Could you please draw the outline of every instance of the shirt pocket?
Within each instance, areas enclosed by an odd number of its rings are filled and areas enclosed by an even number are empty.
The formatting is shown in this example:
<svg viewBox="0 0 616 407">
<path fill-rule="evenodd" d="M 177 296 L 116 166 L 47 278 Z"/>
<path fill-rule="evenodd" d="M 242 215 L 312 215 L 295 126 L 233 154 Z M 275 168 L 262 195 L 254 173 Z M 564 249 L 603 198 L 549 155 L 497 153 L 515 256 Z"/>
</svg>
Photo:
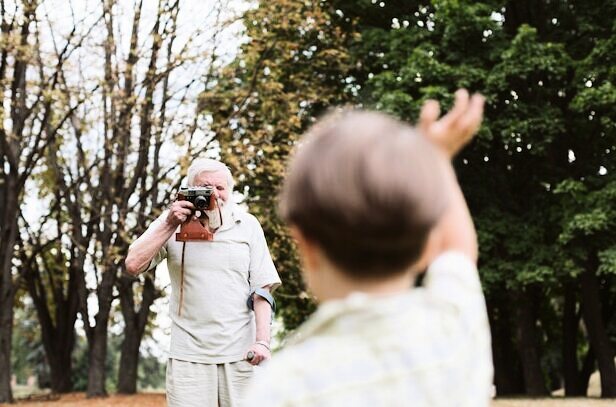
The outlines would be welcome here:
<svg viewBox="0 0 616 407">
<path fill-rule="evenodd" d="M 250 252 L 248 244 L 244 243 L 236 243 L 230 245 L 228 252 L 228 256 L 229 268 L 233 271 L 239 273 L 248 278 L 250 263 Z"/>
</svg>

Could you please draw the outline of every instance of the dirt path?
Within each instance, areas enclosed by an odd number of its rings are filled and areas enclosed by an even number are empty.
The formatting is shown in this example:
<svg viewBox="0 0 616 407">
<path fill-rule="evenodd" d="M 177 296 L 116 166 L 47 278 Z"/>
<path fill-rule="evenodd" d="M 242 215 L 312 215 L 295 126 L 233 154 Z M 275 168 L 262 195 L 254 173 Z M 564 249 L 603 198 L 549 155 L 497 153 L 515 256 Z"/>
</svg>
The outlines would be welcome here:
<svg viewBox="0 0 616 407">
<path fill-rule="evenodd" d="M 566 398 L 554 397 L 556 398 L 544 399 L 498 399 L 493 402 L 492 407 L 559 407 L 563 406 L 568 407 L 604 407 L 613 406 L 616 404 L 614 399 L 608 400 L 609 399 L 604 400 L 595 398 Z"/>
<path fill-rule="evenodd" d="M 87 399 L 84 393 L 72 393 L 60 396 L 51 395 L 47 396 L 40 396 L 26 400 L 19 400 L 17 406 L 20 407 L 41 407 L 45 406 L 54 407 L 105 407 L 109 406 L 144 407 L 162 407 L 166 406 L 165 396 L 164 393 L 143 393 L 136 395 L 114 395 L 104 398 Z"/>
<path fill-rule="evenodd" d="M 144 393 L 132 396 L 118 395 L 112 395 L 106 398 L 87 399 L 84 393 L 73 393 L 61 396 L 41 396 L 28 400 L 20 400 L 17 405 L 19 407 L 40 407 L 44 406 L 53 407 L 105 407 L 109 406 L 144 407 L 165 407 L 166 405 L 164 393 Z M 549 399 L 497 399 L 492 403 L 492 407 L 558 407 L 562 406 L 569 407 L 601 407 L 614 406 L 615 400 L 604 400 L 593 398 L 592 399 L 586 398 L 566 399 L 557 397 Z"/>
</svg>

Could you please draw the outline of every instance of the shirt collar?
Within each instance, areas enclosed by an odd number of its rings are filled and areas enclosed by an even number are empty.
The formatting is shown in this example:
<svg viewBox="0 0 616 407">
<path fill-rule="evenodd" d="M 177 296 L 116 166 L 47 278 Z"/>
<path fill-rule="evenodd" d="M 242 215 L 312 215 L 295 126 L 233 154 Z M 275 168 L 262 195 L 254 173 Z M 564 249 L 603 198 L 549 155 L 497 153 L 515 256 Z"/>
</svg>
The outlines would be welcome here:
<svg viewBox="0 0 616 407">
<path fill-rule="evenodd" d="M 359 292 L 355 292 L 342 299 L 328 301 L 321 304 L 316 311 L 296 332 L 289 341 L 290 344 L 297 344 L 308 338 L 321 332 L 333 329 L 335 325 L 347 327 L 344 329 L 350 329 L 354 326 L 363 324 L 367 320 L 374 318 L 388 318 L 409 307 L 412 300 L 420 290 L 412 289 L 396 294 L 379 296 L 371 295 Z"/>
<path fill-rule="evenodd" d="M 225 205 L 225 209 L 222 213 L 223 217 L 223 223 L 219 231 L 227 230 L 231 228 L 235 225 L 241 223 L 241 218 L 239 212 L 240 208 L 234 202 L 230 202 Z"/>
</svg>

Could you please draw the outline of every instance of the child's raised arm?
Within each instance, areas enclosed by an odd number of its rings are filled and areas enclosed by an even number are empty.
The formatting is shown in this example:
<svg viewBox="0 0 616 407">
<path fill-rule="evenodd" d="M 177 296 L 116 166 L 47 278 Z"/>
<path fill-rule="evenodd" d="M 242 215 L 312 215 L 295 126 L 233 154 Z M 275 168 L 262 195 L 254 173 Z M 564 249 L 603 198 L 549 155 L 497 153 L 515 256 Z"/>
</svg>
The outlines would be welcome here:
<svg viewBox="0 0 616 407">
<path fill-rule="evenodd" d="M 449 200 L 448 206 L 434 231 L 438 243 L 436 256 L 443 252 L 452 250 L 466 254 L 472 261 L 476 262 L 478 255 L 477 238 L 474 226 L 465 200 L 450 163 L 451 159 L 470 141 L 479 128 L 482 120 L 484 100 L 482 95 L 474 94 L 471 98 L 466 90 L 462 89 L 456 92 L 454 105 L 450 112 L 439 120 L 440 109 L 438 102 L 431 100 L 426 102 L 422 108 L 418 126 L 421 132 L 437 146 L 444 155 L 446 178 Z"/>
</svg>

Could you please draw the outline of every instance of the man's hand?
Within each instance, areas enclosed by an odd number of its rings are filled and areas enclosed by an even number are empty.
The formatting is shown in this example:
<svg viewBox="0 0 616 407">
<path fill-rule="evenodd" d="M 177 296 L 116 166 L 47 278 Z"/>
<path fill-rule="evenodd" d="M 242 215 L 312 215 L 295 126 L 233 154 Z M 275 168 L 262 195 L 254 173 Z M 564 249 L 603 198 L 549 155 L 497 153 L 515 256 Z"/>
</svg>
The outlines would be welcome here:
<svg viewBox="0 0 616 407">
<path fill-rule="evenodd" d="M 263 343 L 257 342 L 250 347 L 246 353 L 246 360 L 253 365 L 259 365 L 260 362 L 271 359 L 271 353 L 269 347 Z M 249 357 L 252 356 L 252 358 Z"/>
<path fill-rule="evenodd" d="M 418 127 L 421 132 L 436 145 L 440 147 L 451 160 L 472 138 L 479 128 L 482 120 L 484 103 L 485 99 L 481 94 L 474 94 L 471 98 L 465 89 L 460 89 L 455 94 L 455 100 L 453 108 L 444 116 L 439 121 L 440 107 L 438 102 L 434 100 L 427 100 L 422 107 L 419 120 Z"/>
<path fill-rule="evenodd" d="M 166 222 L 170 225 L 177 226 L 187 221 L 191 215 L 194 208 L 194 206 L 192 202 L 185 200 L 178 200 L 173 202 L 169 208 L 169 212 L 167 216 Z"/>
</svg>

